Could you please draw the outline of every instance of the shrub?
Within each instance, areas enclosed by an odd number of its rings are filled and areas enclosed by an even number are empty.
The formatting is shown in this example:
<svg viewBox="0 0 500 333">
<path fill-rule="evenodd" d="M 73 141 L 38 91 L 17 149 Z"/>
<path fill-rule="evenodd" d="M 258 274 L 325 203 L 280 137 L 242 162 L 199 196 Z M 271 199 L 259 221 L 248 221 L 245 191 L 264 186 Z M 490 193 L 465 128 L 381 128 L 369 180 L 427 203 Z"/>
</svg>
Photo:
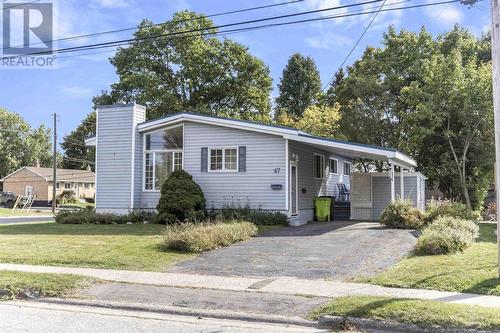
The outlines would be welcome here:
<svg viewBox="0 0 500 333">
<path fill-rule="evenodd" d="M 120 215 L 104 213 L 96 213 L 90 210 L 82 210 L 78 211 L 60 211 L 55 218 L 56 222 L 62 224 L 115 224 L 138 223 L 142 223 L 146 221 L 152 221 L 154 214 L 145 211 L 135 210 L 126 215 Z"/>
<path fill-rule="evenodd" d="M 475 239 L 479 236 L 479 228 L 477 224 L 471 221 L 456 218 L 447 216 L 448 217 L 440 217 L 433 223 L 423 230 L 422 235 L 418 238 L 415 250 L 416 255 L 434 255 L 461 252 L 474 243 Z"/>
<path fill-rule="evenodd" d="M 431 223 L 440 217 L 444 216 L 448 216 L 457 218 L 475 221 L 479 221 L 481 217 L 480 212 L 476 211 L 468 212 L 465 204 L 446 200 L 442 201 L 430 200 L 427 204 L 427 208 L 426 213 L 424 218 L 426 223 Z"/>
<path fill-rule="evenodd" d="M 215 210 L 210 213 L 211 217 L 217 220 L 227 221 L 236 220 L 243 220 L 251 222 L 257 225 L 287 225 L 288 223 L 287 217 L 284 213 L 270 211 L 266 211 L 259 209 L 252 209 L 248 207 L 241 207 L 237 208 L 229 207 L 225 207 L 219 210 Z"/>
<path fill-rule="evenodd" d="M 162 186 L 160 199 L 157 207 L 158 213 L 165 217 L 175 216 L 177 220 L 182 221 L 186 220 L 193 214 L 204 215 L 206 201 L 202 190 L 197 183 L 193 181 L 192 176 L 183 170 L 176 170 L 170 174 Z"/>
<path fill-rule="evenodd" d="M 78 203 L 78 201 L 75 195 L 74 191 L 70 190 L 63 190 L 63 191 L 56 199 L 56 203 L 59 204 L 71 204 Z"/>
<path fill-rule="evenodd" d="M 164 243 L 165 248 L 171 250 L 189 252 L 201 252 L 227 246 L 240 241 L 246 240 L 257 234 L 257 227 L 252 223 L 244 221 L 235 221 L 231 222 L 224 222 L 212 223 L 208 222 L 200 223 L 185 223 L 170 225 L 163 231 Z"/>
<path fill-rule="evenodd" d="M 420 229 L 424 226 L 423 215 L 420 210 L 413 206 L 412 202 L 407 200 L 396 200 L 388 205 L 384 210 L 380 218 L 380 223 L 390 228 L 401 229 Z"/>
</svg>

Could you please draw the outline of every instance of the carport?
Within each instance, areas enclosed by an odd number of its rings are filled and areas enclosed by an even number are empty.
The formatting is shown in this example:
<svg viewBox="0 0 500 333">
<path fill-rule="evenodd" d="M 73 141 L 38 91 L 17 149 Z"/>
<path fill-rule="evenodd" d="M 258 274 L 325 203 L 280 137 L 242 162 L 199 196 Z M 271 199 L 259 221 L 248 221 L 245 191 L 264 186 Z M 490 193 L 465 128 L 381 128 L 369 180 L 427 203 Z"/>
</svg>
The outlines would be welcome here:
<svg viewBox="0 0 500 333">
<path fill-rule="evenodd" d="M 381 211 L 390 203 L 399 198 L 411 199 L 416 207 L 424 208 L 425 194 L 425 177 L 421 174 L 414 171 L 417 165 L 416 161 L 410 157 L 392 148 L 387 148 L 371 145 L 361 144 L 313 136 L 301 132 L 298 136 L 286 137 L 289 160 L 288 176 L 289 196 L 286 210 L 293 211 L 294 193 L 300 191 L 305 195 L 304 189 L 299 186 L 293 191 L 293 166 L 298 164 L 310 154 L 319 151 L 353 160 L 360 159 L 387 162 L 390 169 L 386 172 L 353 172 L 350 176 L 350 185 L 348 189 L 350 193 L 347 197 L 350 220 L 378 220 Z M 309 169 L 306 174 L 312 177 L 312 163 L 308 160 L 298 167 Z M 314 195 L 331 195 L 323 189 L 331 188 L 331 184 L 322 184 L 320 190 Z M 296 224 L 300 224 L 305 220 L 312 220 L 312 216 L 301 216 L 300 207 Z M 293 226 L 294 215 L 290 213 L 291 218 Z M 311 196 L 307 200 L 312 201 Z"/>
</svg>

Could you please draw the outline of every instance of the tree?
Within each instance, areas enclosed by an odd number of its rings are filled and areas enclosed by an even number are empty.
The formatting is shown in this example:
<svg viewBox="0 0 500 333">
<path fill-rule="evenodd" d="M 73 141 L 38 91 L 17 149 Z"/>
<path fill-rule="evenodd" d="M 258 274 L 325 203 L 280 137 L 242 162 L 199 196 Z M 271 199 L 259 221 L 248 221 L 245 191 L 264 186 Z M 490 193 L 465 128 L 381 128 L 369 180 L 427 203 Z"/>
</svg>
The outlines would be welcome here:
<svg viewBox="0 0 500 333">
<path fill-rule="evenodd" d="M 0 108 L 0 148 L 0 178 L 1 178 L 18 169 L 24 166 L 34 166 L 38 164 L 43 167 L 47 167 L 51 166 L 51 159 L 52 155 L 51 150 L 51 137 L 50 130 L 42 125 L 37 128 L 33 129 L 24 120 L 19 114 L 7 111 L 6 109 Z"/>
<path fill-rule="evenodd" d="M 321 106 L 309 106 L 304 112 L 302 116 L 297 122 L 296 127 L 308 133 L 319 136 L 332 138 L 338 134 L 340 116 L 339 105 L 336 104 L 332 107 L 323 105 Z"/>
<path fill-rule="evenodd" d="M 270 92 L 272 88 L 272 80 L 269 75 L 269 69 L 263 62 L 250 54 L 247 47 L 227 39 L 221 40 L 209 36 L 217 31 L 212 21 L 204 16 L 190 11 L 182 11 L 175 14 L 171 20 L 159 25 L 154 25 L 145 19 L 139 26 L 133 37 L 141 40 L 126 48 L 120 48 L 111 61 L 119 77 L 119 82 L 112 84 L 110 92 L 105 92 L 94 98 L 95 105 L 109 104 L 119 102 L 135 102 L 145 105 L 148 109 L 147 118 L 149 119 L 181 111 L 195 111 L 226 116 L 264 121 L 270 121 Z M 178 34 L 188 30 L 199 30 L 189 34 Z M 167 34 L 177 34 L 172 37 Z"/>
<path fill-rule="evenodd" d="M 85 169 L 90 166 L 93 171 L 95 167 L 94 163 L 95 159 L 95 149 L 85 146 L 85 139 L 96 134 L 96 112 L 91 112 L 80 124 L 78 127 L 69 134 L 64 137 L 61 146 L 64 150 L 64 157 L 68 157 L 63 160 L 63 167 L 69 169 Z"/>
<path fill-rule="evenodd" d="M 449 55 L 445 56 L 440 54 L 432 57 L 423 67 L 425 80 L 422 86 L 413 85 L 404 92 L 415 102 L 414 106 L 417 113 L 431 114 L 435 125 L 433 136 L 439 136 L 445 143 L 440 149 L 447 158 L 445 162 L 448 170 L 454 168 L 452 174 L 458 175 L 457 184 L 461 190 L 461 195 L 469 210 L 472 208 L 470 193 L 471 187 L 478 181 L 473 178 L 479 176 L 491 180 L 491 171 L 493 167 L 493 161 L 490 153 L 494 146 L 492 90 L 491 69 L 491 63 L 479 63 L 475 57 L 468 57 L 464 60 L 462 54 L 455 50 Z"/>
<path fill-rule="evenodd" d="M 468 201 L 463 189 L 463 180 L 466 180 L 472 207 L 481 206 L 485 191 L 491 179 L 492 155 L 486 155 L 488 148 L 487 125 L 482 132 L 486 136 L 480 140 L 475 134 L 465 157 L 465 173 L 463 167 L 458 171 L 448 138 L 443 135 L 447 133 L 452 136 L 453 150 L 458 151 L 464 147 L 457 140 L 463 135 L 453 130 L 462 120 L 463 105 L 471 103 L 472 97 L 471 92 L 461 86 L 469 82 L 468 76 L 477 77 L 469 67 L 474 66 L 478 68 L 490 62 L 489 52 L 490 45 L 487 35 L 478 39 L 465 29 L 455 26 L 451 31 L 435 38 L 423 28 L 418 34 L 402 30 L 398 33 L 392 27 L 384 34 L 382 46 L 377 48 L 368 47 L 361 58 L 348 68 L 347 75 L 330 88 L 324 101 L 329 104 L 336 102 L 340 104 L 341 121 L 339 129 L 346 138 L 352 141 L 396 148 L 415 157 L 421 171 L 429 178 L 427 183 L 436 185 L 451 198 Z M 448 70 L 452 68 L 460 73 L 454 76 L 456 86 L 447 80 L 446 68 L 437 66 L 436 59 L 455 60 L 454 66 L 447 62 Z M 446 132 L 445 109 L 451 120 L 457 119 L 457 123 L 451 121 L 450 128 L 453 132 Z M 444 87 L 446 82 L 448 89 L 458 89 L 459 95 L 462 99 L 460 104 L 454 94 L 448 93 Z M 492 99 L 488 95 L 484 84 L 480 95 L 487 101 Z M 484 103 L 478 103 L 484 108 L 483 112 L 490 112 Z M 377 169 L 383 169 L 385 165 L 379 164 Z"/>
<path fill-rule="evenodd" d="M 278 86 L 279 90 L 279 95 L 276 100 L 276 106 L 278 110 L 282 110 L 297 118 L 301 116 L 304 111 L 310 106 L 316 104 L 321 95 L 321 82 L 319 72 L 313 59 L 309 57 L 305 57 L 297 52 L 290 57 L 286 66 L 283 71 L 281 79 Z"/>
</svg>

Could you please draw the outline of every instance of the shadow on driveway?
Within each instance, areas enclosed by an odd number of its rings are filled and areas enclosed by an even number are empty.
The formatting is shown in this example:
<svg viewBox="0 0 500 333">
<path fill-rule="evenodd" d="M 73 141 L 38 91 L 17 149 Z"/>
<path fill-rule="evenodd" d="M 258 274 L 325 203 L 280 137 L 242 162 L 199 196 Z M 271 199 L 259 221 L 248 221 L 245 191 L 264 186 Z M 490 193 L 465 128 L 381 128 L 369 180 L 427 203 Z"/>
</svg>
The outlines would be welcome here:
<svg viewBox="0 0 500 333">
<path fill-rule="evenodd" d="M 260 236 L 244 242 L 205 253 L 192 260 L 184 261 L 173 266 L 167 271 L 172 272 L 212 275 L 241 276 L 290 277 L 313 279 L 351 280 L 355 278 L 374 275 L 382 271 L 399 261 L 413 249 L 416 239 L 409 230 L 397 230 L 381 228 L 378 223 L 368 222 L 319 222 L 297 227 L 285 227 L 271 230 Z"/>
</svg>

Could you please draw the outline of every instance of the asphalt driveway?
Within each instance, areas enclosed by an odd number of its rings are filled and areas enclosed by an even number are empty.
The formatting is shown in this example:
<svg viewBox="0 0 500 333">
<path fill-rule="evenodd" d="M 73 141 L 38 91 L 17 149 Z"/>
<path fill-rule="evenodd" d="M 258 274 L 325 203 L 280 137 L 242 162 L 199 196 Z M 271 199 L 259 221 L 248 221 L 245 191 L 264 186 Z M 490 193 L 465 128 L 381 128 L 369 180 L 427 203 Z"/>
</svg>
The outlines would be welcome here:
<svg viewBox="0 0 500 333">
<path fill-rule="evenodd" d="M 273 230 L 244 242 L 205 253 L 191 260 L 181 262 L 169 268 L 169 272 L 233 276 L 258 276 L 275 277 L 279 276 L 316 279 L 350 280 L 356 277 L 370 276 L 379 273 L 397 262 L 412 250 L 417 238 L 409 230 L 395 230 L 382 228 L 378 223 L 362 222 L 325 222 L 313 223 L 299 227 L 285 227 Z"/>
</svg>

